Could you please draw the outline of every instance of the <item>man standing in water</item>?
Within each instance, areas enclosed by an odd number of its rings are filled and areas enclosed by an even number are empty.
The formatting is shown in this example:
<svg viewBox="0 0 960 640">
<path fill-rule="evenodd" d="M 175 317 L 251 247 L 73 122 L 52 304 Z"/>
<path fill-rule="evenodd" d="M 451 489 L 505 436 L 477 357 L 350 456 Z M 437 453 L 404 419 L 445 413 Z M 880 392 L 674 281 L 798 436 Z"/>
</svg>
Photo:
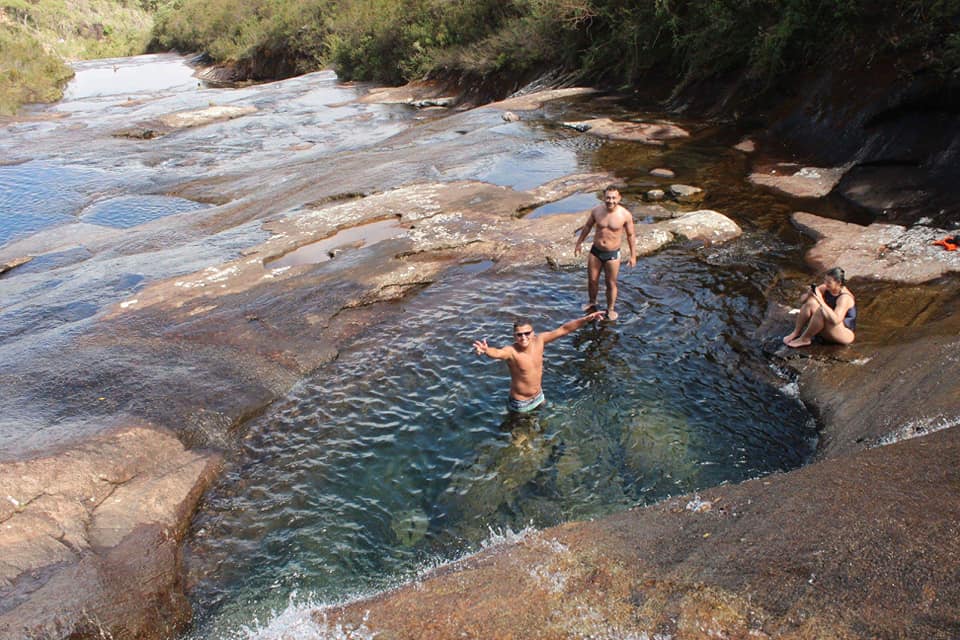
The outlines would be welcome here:
<svg viewBox="0 0 960 640">
<path fill-rule="evenodd" d="M 534 331 L 531 323 L 525 319 L 517 319 L 513 324 L 514 341 L 512 345 L 502 348 L 490 347 L 485 339 L 473 342 L 473 346 L 477 354 L 506 361 L 511 375 L 510 395 L 507 404 L 509 411 L 517 413 L 526 413 L 534 410 L 544 402 L 545 398 L 542 390 L 543 360 L 544 345 L 581 328 L 590 322 L 602 318 L 605 312 L 596 311 L 581 318 L 567 322 L 558 328 L 538 335 Z"/>
<path fill-rule="evenodd" d="M 605 276 L 607 309 L 606 313 L 608 320 L 616 320 L 618 316 L 615 307 L 618 292 L 617 279 L 620 266 L 620 253 L 623 233 L 626 232 L 630 253 L 630 266 L 634 267 L 636 263 L 636 241 L 632 213 L 620 205 L 621 196 L 618 188 L 611 185 L 604 190 L 603 203 L 592 209 L 581 231 L 574 249 L 574 255 L 580 255 L 583 242 L 593 227 L 596 227 L 593 243 L 588 256 L 588 302 L 584 307 L 584 311 L 596 310 L 600 273 L 602 269 Z"/>
</svg>

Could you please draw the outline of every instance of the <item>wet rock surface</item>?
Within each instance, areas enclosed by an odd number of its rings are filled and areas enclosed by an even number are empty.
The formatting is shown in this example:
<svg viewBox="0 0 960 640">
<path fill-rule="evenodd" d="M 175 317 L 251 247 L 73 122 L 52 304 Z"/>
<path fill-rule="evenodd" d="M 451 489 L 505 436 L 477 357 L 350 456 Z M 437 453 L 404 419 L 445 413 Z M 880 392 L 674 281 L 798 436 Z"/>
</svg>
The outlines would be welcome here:
<svg viewBox="0 0 960 640">
<path fill-rule="evenodd" d="M 173 436 L 145 427 L 130 427 L 101 436 L 54 456 L 0 464 L 0 547 L 3 551 L 0 565 L 0 636 L 5 638 L 40 637 L 137 637 L 167 635 L 184 625 L 191 618 L 179 568 L 179 547 L 192 511 L 218 471 L 218 456 L 189 451 Z"/>
</svg>

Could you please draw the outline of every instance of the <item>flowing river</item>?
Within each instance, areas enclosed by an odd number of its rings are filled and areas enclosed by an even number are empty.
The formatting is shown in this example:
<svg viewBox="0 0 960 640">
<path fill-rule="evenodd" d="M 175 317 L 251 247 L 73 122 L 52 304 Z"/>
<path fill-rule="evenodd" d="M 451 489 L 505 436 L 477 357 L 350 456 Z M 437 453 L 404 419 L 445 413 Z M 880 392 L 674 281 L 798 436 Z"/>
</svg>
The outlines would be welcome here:
<svg viewBox="0 0 960 640">
<path fill-rule="evenodd" d="M 398 304 L 394 315 L 343 347 L 336 361 L 319 368 L 242 428 L 239 440 L 228 447 L 225 473 L 200 506 L 187 541 L 185 559 L 196 620 L 186 639 L 316 637 L 306 608 L 372 593 L 417 577 L 420 572 L 524 531 L 597 516 L 704 488 L 801 466 L 815 450 L 816 430 L 787 377 L 769 360 L 755 336 L 766 310 L 766 294 L 779 275 L 799 264 L 800 241 L 786 220 L 797 203 L 750 188 L 744 179 L 746 160 L 730 148 L 740 134 L 720 124 L 684 123 L 696 133 L 685 143 L 661 148 L 597 140 L 554 124 L 585 116 L 643 117 L 624 101 L 590 97 L 547 104 L 536 117 L 497 126 L 498 142 L 431 159 L 434 148 L 459 136 L 471 115 L 356 102 L 366 87 L 340 83 L 329 71 L 260 86 L 214 89 L 197 82 L 182 57 L 163 55 L 81 63 L 63 101 L 4 126 L 0 147 L 0 248 L 21 247 L 37 257 L 0 278 L 0 356 L 8 363 L 61 356 L 100 320 L 107 306 L 134 295 L 147 284 L 232 259 L 269 236 L 257 220 L 206 236 L 181 237 L 177 221 L 229 201 L 245 183 L 280 191 L 288 178 L 360 150 L 377 150 L 404 133 L 410 162 L 385 169 L 384 189 L 415 180 L 475 179 L 524 190 L 576 172 L 610 171 L 625 181 L 625 204 L 631 208 L 655 182 L 647 173 L 650 166 L 668 166 L 687 182 L 709 190 L 709 206 L 733 218 L 746 230 L 740 239 L 712 248 L 679 243 L 621 270 L 618 324 L 589 327 L 548 347 L 544 385 L 549 403 L 531 418 L 509 421 L 503 404 L 509 378 L 503 364 L 474 356 L 473 339 L 509 342 L 512 317 L 527 314 L 542 331 L 576 316 L 584 296 L 585 271 L 538 268 L 496 274 L 487 261 L 468 264 Z M 23 378 L 3 400 L 0 442 L 8 458 L 26 455 L 92 431 L 108 411 L 94 400 L 69 412 L 31 401 L 37 382 Z M 257 113 L 182 131 L 143 145 L 112 134 L 136 122 L 209 105 L 254 105 Z M 581 194 L 531 212 L 534 217 L 583 211 L 597 201 L 596 194 Z M 186 183 L 206 185 L 204 198 L 173 195 Z M 280 213 L 266 208 L 259 219 Z"/>
</svg>

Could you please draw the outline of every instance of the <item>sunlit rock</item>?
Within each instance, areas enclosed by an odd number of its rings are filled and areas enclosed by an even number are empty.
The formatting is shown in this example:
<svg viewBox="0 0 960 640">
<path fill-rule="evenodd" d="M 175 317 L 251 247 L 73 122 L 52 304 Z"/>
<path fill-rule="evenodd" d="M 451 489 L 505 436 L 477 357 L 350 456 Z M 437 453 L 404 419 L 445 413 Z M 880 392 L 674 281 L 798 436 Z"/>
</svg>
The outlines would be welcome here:
<svg viewBox="0 0 960 640">
<path fill-rule="evenodd" d="M 666 196 L 664 190 L 660 189 L 650 189 L 645 194 L 645 199 L 649 201 L 655 202 L 664 200 Z"/>
<path fill-rule="evenodd" d="M 164 115 L 158 118 L 159 122 L 172 129 L 178 129 L 196 127 L 219 121 L 233 119 L 254 113 L 258 110 L 252 106 L 211 106 L 204 109 L 186 111 Z"/>
<path fill-rule="evenodd" d="M 753 153 L 756 149 L 756 145 L 754 141 L 750 138 L 746 138 L 737 143 L 733 148 L 744 153 Z"/>
<path fill-rule="evenodd" d="M 821 272 L 836 266 L 843 267 L 848 278 L 854 277 L 913 284 L 930 281 L 949 273 L 960 273 L 960 252 L 949 252 L 931 243 L 952 233 L 946 230 L 917 225 L 909 228 L 891 224 L 875 223 L 866 227 L 818 216 L 804 212 L 796 212 L 790 217 L 793 224 L 818 242 L 806 253 L 806 261 L 816 270 Z"/>
<path fill-rule="evenodd" d="M 657 225 L 673 233 L 684 237 L 690 240 L 696 240 L 711 243 L 723 242 L 739 237 L 742 233 L 742 229 L 731 219 L 718 212 L 710 210 L 700 210 L 686 213 L 670 219 L 657 223 Z"/>
<path fill-rule="evenodd" d="M 11 259 L 4 262 L 0 263 L 0 274 L 3 274 L 27 263 L 31 261 L 34 258 L 31 256 L 23 256 Z"/>
<path fill-rule="evenodd" d="M 446 94 L 445 87 L 437 83 L 426 81 L 416 81 L 397 87 L 374 87 L 365 95 L 359 98 L 359 102 L 366 103 L 389 104 L 407 104 L 415 106 L 451 106 L 456 99 Z"/>
<path fill-rule="evenodd" d="M 135 427 L 92 439 L 58 456 L 0 464 L 0 558 L 0 593 L 9 605 L 0 610 L 0 636 L 67 638 L 103 621 L 102 631 L 109 637 L 154 637 L 171 632 L 188 621 L 189 606 L 182 592 L 178 547 L 199 498 L 215 476 L 220 458 L 186 450 L 175 437 L 151 429 Z"/>
<path fill-rule="evenodd" d="M 553 89 L 538 91 L 508 98 L 504 100 L 486 105 L 488 107 L 508 111 L 528 111 L 541 108 L 544 103 L 555 100 L 578 96 L 588 95 L 596 92 L 596 89 L 583 87 L 570 87 L 572 88 Z"/>
<path fill-rule="evenodd" d="M 685 203 L 697 203 L 702 201 L 706 195 L 703 189 L 689 185 L 679 184 L 672 184 L 669 189 L 671 197 L 678 202 Z"/>
<path fill-rule="evenodd" d="M 584 121 L 563 122 L 563 126 L 603 138 L 615 140 L 623 140 L 658 146 L 662 145 L 667 141 L 686 138 L 691 134 L 677 125 L 667 122 L 655 122 L 651 123 L 626 121 L 615 121 L 609 118 L 598 118 Z"/>
<path fill-rule="evenodd" d="M 750 174 L 749 181 L 754 184 L 768 187 L 789 195 L 802 198 L 820 198 L 830 193 L 847 171 L 847 167 L 826 168 L 812 167 L 801 167 L 797 165 L 786 163 L 781 163 L 771 167 L 767 167 Z"/>
<path fill-rule="evenodd" d="M 651 176 L 670 179 L 675 177 L 675 172 L 669 169 L 665 168 L 653 168 L 649 173 Z"/>
</svg>

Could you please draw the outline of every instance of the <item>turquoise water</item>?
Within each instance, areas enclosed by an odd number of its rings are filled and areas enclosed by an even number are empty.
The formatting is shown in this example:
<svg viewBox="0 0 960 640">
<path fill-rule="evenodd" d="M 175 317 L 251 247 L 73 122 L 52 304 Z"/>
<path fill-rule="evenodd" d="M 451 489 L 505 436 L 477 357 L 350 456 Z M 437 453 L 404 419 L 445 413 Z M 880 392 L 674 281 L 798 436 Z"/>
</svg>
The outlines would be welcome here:
<svg viewBox="0 0 960 640">
<path fill-rule="evenodd" d="M 270 620 L 293 600 L 329 602 L 382 589 L 414 576 L 418 570 L 477 548 L 492 532 L 549 526 L 563 521 L 593 517 L 689 491 L 799 466 L 813 450 L 814 428 L 800 403 L 780 390 L 787 382 L 776 375 L 747 335 L 763 316 L 763 270 L 739 268 L 720 272 L 679 249 L 643 260 L 636 269 L 622 271 L 619 323 L 586 328 L 547 346 L 544 386 L 549 404 L 532 418 L 510 421 L 503 406 L 509 379 L 504 364 L 475 355 L 469 345 L 479 337 L 501 345 L 511 340 L 511 320 L 518 314 L 531 316 L 537 330 L 550 329 L 577 315 L 583 297 L 584 273 L 535 270 L 505 278 L 465 273 L 402 304 L 403 323 L 373 333 L 306 380 L 255 422 L 221 483 L 208 496 L 195 522 L 186 556 L 198 624 L 190 638 L 245 637 L 252 620 Z"/>
</svg>

